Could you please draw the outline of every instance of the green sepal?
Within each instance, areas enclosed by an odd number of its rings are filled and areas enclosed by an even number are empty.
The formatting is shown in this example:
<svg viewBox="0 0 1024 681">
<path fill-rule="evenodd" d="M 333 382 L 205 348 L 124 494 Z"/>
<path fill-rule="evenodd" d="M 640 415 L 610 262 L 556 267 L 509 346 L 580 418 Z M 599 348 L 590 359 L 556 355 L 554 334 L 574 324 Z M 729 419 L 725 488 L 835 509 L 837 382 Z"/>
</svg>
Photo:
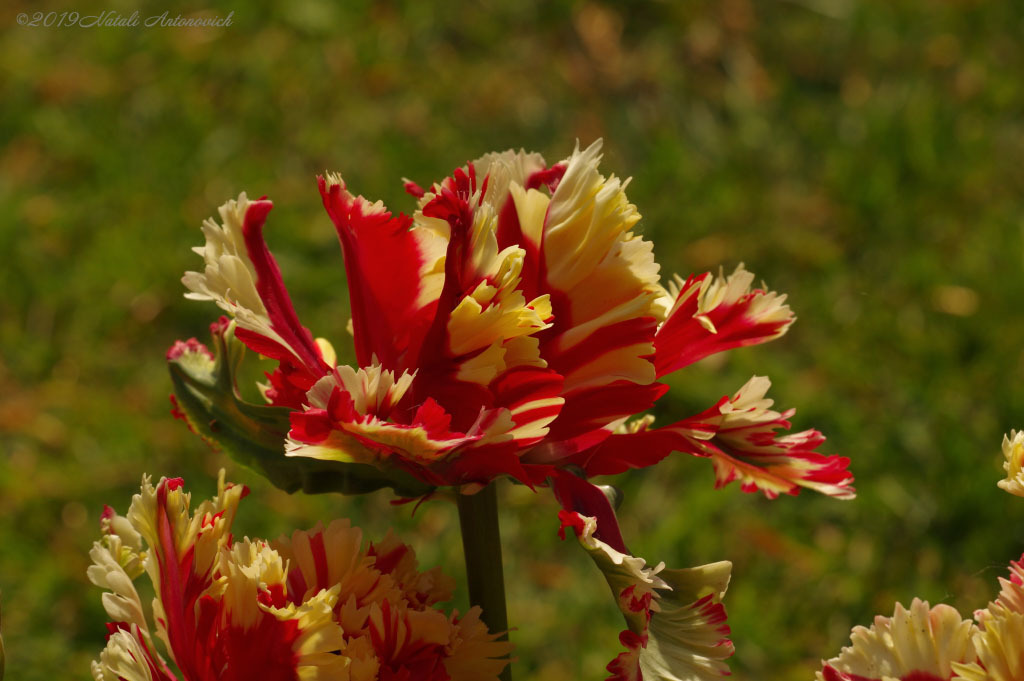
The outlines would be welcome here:
<svg viewBox="0 0 1024 681">
<path fill-rule="evenodd" d="M 252 404 L 244 400 L 237 389 L 235 376 L 246 351 L 244 345 L 234 337 L 232 322 L 225 330 L 213 334 L 213 361 L 198 353 L 187 353 L 168 361 L 177 406 L 194 432 L 229 455 L 233 460 L 265 477 L 277 487 L 287 492 L 362 494 L 390 486 L 398 496 L 413 498 L 429 494 L 434 488 L 399 469 L 383 470 L 367 464 L 325 461 L 304 457 L 285 457 L 285 437 L 290 428 L 289 408 Z"/>
</svg>

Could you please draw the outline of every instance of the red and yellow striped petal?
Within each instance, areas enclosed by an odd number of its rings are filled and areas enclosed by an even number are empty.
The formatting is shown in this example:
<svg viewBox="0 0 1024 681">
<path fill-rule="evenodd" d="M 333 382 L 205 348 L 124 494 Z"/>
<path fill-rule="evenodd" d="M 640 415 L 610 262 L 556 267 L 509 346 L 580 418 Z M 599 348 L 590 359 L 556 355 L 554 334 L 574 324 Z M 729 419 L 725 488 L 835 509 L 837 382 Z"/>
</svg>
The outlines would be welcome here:
<svg viewBox="0 0 1024 681">
<path fill-rule="evenodd" d="M 373 567 L 393 580 L 396 586 L 401 592 L 405 601 L 419 608 L 427 607 L 451 599 L 456 585 L 454 580 L 441 572 L 437 567 L 423 572 L 419 571 L 414 550 L 399 540 L 390 530 L 383 540 L 371 543 L 366 555 L 374 557 Z"/>
<path fill-rule="evenodd" d="M 538 295 L 528 300 L 520 283 L 527 251 L 516 245 L 500 248 L 497 237 L 498 217 L 495 207 L 484 199 L 491 191 L 488 178 L 478 187 L 476 170 L 471 164 L 425 194 L 415 218 L 416 224 L 439 235 L 448 242 L 443 262 L 443 284 L 439 293 L 435 317 L 420 349 L 417 365 L 421 380 L 414 389 L 415 403 L 432 396 L 451 414 L 455 428 L 466 431 L 477 418 L 479 406 L 491 407 L 495 398 L 493 385 L 509 371 L 524 367 L 543 370 L 546 366 L 534 336 L 550 326 L 551 308 L 547 295 Z"/>
<path fill-rule="evenodd" d="M 564 528 L 572 527 L 581 544 L 602 571 L 617 600 L 629 628 L 620 635 L 620 641 L 627 649 L 606 666 L 612 674 L 608 681 L 624 681 L 644 679 L 648 681 L 684 679 L 705 680 L 730 675 L 725 660 L 734 653 L 724 607 L 721 602 L 729 582 L 731 563 L 721 562 L 690 569 L 664 570 L 664 563 L 650 568 L 643 559 L 618 550 L 597 538 L 598 520 L 573 511 L 561 511 L 560 516 Z"/>
<path fill-rule="evenodd" d="M 658 300 L 662 293 L 651 244 L 631 231 L 641 217 L 624 193 L 625 184 L 614 176 L 605 177 L 598 171 L 601 143 L 596 142 L 585 150 L 576 150 L 564 163 L 564 173 L 550 199 L 538 190 L 513 186 L 511 194 L 523 233 L 541 233 L 540 290 L 550 294 L 554 316 L 552 328 L 541 336 L 541 353 L 549 366 L 564 377 L 565 409 L 552 426 L 552 439 L 567 440 L 648 408 L 661 393 L 661 387 L 654 385 L 653 342 L 659 314 Z"/>
<path fill-rule="evenodd" d="M 789 307 L 784 304 L 786 296 L 761 289 L 750 289 L 755 276 L 740 264 L 731 275 L 714 277 L 709 273 L 691 277 L 685 281 L 676 276 L 665 302 L 670 302 L 669 310 L 654 339 L 656 372 L 659 377 L 675 371 L 714 353 L 773 340 L 784 334 L 795 319 Z"/>
<path fill-rule="evenodd" d="M 847 469 L 849 458 L 822 454 L 816 451 L 825 439 L 816 429 L 780 436 L 776 431 L 789 429 L 793 409 L 780 413 L 771 409 L 772 401 L 764 396 L 771 382 L 765 377 L 754 377 L 731 397 L 724 397 L 713 407 L 697 415 L 662 428 L 648 429 L 645 423 L 632 432 L 612 434 L 599 445 L 573 456 L 570 460 L 584 468 L 588 475 L 616 474 L 628 469 L 652 466 L 674 450 L 712 459 L 716 475 L 716 486 L 720 487 L 737 480 L 745 492 L 761 491 L 771 499 L 783 494 L 797 494 L 801 488 L 807 488 L 845 500 L 854 496 L 853 477 Z"/>
<path fill-rule="evenodd" d="M 457 446 L 480 439 L 480 433 L 461 433 L 450 430 L 451 417 L 430 397 L 411 414 L 404 414 L 397 408 L 416 379 L 407 373 L 396 379 L 393 373 L 375 365 L 356 371 L 344 366 L 318 382 L 307 395 L 308 405 L 304 412 L 292 412 L 290 438 L 287 455 L 337 461 L 379 465 L 393 457 L 422 466 L 426 466 L 448 455 Z"/>
<path fill-rule="evenodd" d="M 338 174 L 317 178 L 324 205 L 335 226 L 342 247 L 349 286 L 353 329 L 357 360 L 362 367 L 377 362 L 389 370 L 400 372 L 414 370 L 419 347 L 434 315 L 443 275 L 437 269 L 444 256 L 445 241 L 429 230 L 413 224 L 412 219 L 404 215 L 394 216 L 379 202 L 371 203 L 362 197 L 355 197 L 347 191 L 345 183 Z"/>
<path fill-rule="evenodd" d="M 265 199 L 250 202 L 244 191 L 238 199 L 226 202 L 220 209 L 223 226 L 209 218 L 202 226 L 206 239 L 205 245 L 194 249 L 205 261 L 204 272 L 187 272 L 182 280 L 189 292 L 186 297 L 198 300 L 212 300 L 234 317 L 238 324 L 236 336 L 253 350 L 286 364 L 305 375 L 305 382 L 310 385 L 329 368 L 311 334 L 301 325 L 284 285 L 278 265 L 263 241 L 262 230 L 273 203 Z"/>
<path fill-rule="evenodd" d="M 124 543 L 149 547 L 144 561 L 156 588 L 153 612 L 158 635 L 186 681 L 372 681 L 378 678 L 495 679 L 508 661 L 509 643 L 501 642 L 480 623 L 478 608 L 461 618 L 430 607 L 451 596 L 453 583 L 436 570 L 419 572 L 412 549 L 389 535 L 381 543 L 363 548 L 361 531 L 342 520 L 269 543 L 258 539 L 231 543 L 231 525 L 244 488 L 225 484 L 222 471 L 217 496 L 192 510 L 180 479 L 162 479 L 155 487 L 146 480 L 126 519 L 104 512 L 104 540 L 95 544 L 90 579 L 109 591 L 103 598 L 112 618 L 108 646 L 92 669 L 98 681 L 177 681 L 154 648 L 139 599 L 123 564 L 133 566 L 139 554 Z"/>
<path fill-rule="evenodd" d="M 771 410 L 773 402 L 765 397 L 771 381 L 764 377 L 754 377 L 731 398 L 721 400 L 716 407 L 694 418 L 701 428 L 713 428 L 713 435 L 689 438 L 701 454 L 711 458 L 716 472 L 716 485 L 721 486 L 735 480 L 739 481 L 744 492 L 759 490 L 771 499 L 781 493 L 796 494 L 802 486 L 842 500 L 854 497 L 853 476 L 846 470 L 850 459 L 833 455 L 823 455 L 815 451 L 826 439 L 818 431 L 812 430 L 781 436 L 775 432 L 780 429 L 788 430 L 794 409 L 781 413 Z"/>
<path fill-rule="evenodd" d="M 374 567 L 375 559 L 362 548 L 363 535 L 361 529 L 352 527 L 347 518 L 331 521 L 326 528 L 319 524 L 309 531 L 295 531 L 288 537 L 280 537 L 271 544 L 288 564 L 287 591 L 292 602 L 301 603 L 321 592 L 339 586 L 341 595 L 336 606 L 336 616 L 346 633 L 365 629 L 369 604 L 397 596 L 394 581 L 382 576 L 382 572 Z"/>
</svg>

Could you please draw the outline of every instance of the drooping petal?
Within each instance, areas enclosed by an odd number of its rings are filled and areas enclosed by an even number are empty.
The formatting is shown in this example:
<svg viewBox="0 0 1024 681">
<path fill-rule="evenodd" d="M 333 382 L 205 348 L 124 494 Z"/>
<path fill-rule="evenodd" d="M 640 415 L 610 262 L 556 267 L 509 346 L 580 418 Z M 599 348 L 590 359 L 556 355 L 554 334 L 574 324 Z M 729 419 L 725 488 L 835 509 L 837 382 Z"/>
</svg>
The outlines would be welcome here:
<svg viewBox="0 0 1024 681">
<path fill-rule="evenodd" d="M 725 660 L 734 653 L 724 607 L 721 603 L 729 581 L 731 563 L 725 561 L 689 569 L 665 570 L 663 564 L 651 567 L 641 558 L 621 552 L 596 538 L 598 519 L 563 510 L 560 514 L 564 529 L 569 526 L 575 531 L 581 544 L 602 571 L 626 620 L 628 629 L 620 635 L 620 642 L 627 648 L 606 667 L 612 674 L 609 681 L 623 681 L 641 679 L 648 681 L 675 681 L 712 679 L 730 674 Z"/>
<path fill-rule="evenodd" d="M 765 397 L 771 381 L 763 377 L 754 377 L 731 397 L 724 397 L 706 412 L 658 429 L 640 428 L 633 432 L 612 434 L 599 445 L 570 459 L 584 468 L 588 475 L 616 474 L 628 469 L 652 466 L 674 450 L 710 458 L 715 469 L 717 487 L 738 479 L 744 492 L 761 491 L 771 499 L 783 493 L 796 495 L 802 486 L 843 500 L 854 497 L 853 476 L 846 470 L 850 459 L 833 455 L 823 455 L 816 451 L 825 439 L 816 429 L 780 436 L 776 431 L 789 429 L 793 409 L 781 413 L 771 409 L 773 402 Z"/>
<path fill-rule="evenodd" d="M 692 439 L 714 463 L 718 486 L 738 479 L 744 491 L 762 490 L 770 499 L 780 493 L 796 494 L 802 486 L 839 499 L 853 499 L 852 476 L 847 469 L 850 459 L 834 455 L 826 456 L 815 451 L 826 439 L 816 429 L 780 436 L 775 432 L 779 429 L 789 430 L 793 409 L 781 413 L 771 410 L 773 402 L 765 397 L 771 381 L 763 377 L 754 377 L 729 400 L 723 400 L 712 410 L 695 418 L 701 423 L 714 428 L 714 436 L 706 439 Z"/>
<path fill-rule="evenodd" d="M 665 590 L 669 588 L 659 574 L 664 568 L 663 562 L 651 568 L 644 559 L 617 550 L 594 536 L 598 528 L 597 518 L 583 516 L 578 513 L 562 510 L 559 514 L 562 525 L 560 532 L 564 535 L 566 527 L 574 531 L 582 546 L 598 565 L 616 598 L 631 631 L 640 634 L 646 631 L 651 611 L 658 608 L 650 605 L 657 589 Z"/>
<path fill-rule="evenodd" d="M 1005 460 L 1003 465 L 1006 472 L 1006 478 L 997 483 L 1000 488 L 1017 496 L 1024 496 L 1024 431 L 1011 430 L 1010 435 L 1004 435 L 1002 449 Z"/>
<path fill-rule="evenodd" d="M 691 277 L 684 282 L 678 275 L 671 289 L 669 310 L 654 339 L 656 372 L 659 377 L 675 371 L 714 353 L 773 340 L 784 334 L 795 319 L 789 307 L 784 304 L 786 296 L 761 289 L 750 289 L 755 276 L 740 264 L 731 275 L 714 277 L 709 273 Z"/>
<path fill-rule="evenodd" d="M 963 619 L 955 609 L 945 604 L 930 607 L 928 603 L 915 598 L 909 610 L 897 603 L 892 617 L 877 616 L 871 628 L 856 626 L 851 633 L 852 646 L 843 648 L 839 656 L 823 662 L 823 670 L 817 673 L 818 681 L 948 681 L 954 674 L 954 665 L 972 662 L 976 657 L 972 636 L 976 631 L 975 623 Z"/>
<path fill-rule="evenodd" d="M 728 560 L 698 567 L 663 571 L 658 574 L 672 591 L 658 591 L 658 611 L 651 616 L 647 645 L 638 658 L 644 679 L 675 681 L 683 679 L 704 679 L 731 675 L 725 660 L 734 654 L 725 608 L 722 602 L 730 577 L 731 564 Z"/>
<path fill-rule="evenodd" d="M 672 681 L 709 679 L 730 673 L 724 660 L 733 654 L 724 607 L 721 602 L 729 582 L 731 563 L 721 562 L 691 569 L 665 570 L 663 563 L 650 567 L 644 559 L 631 555 L 622 540 L 615 514 L 608 497 L 601 488 L 566 471 L 560 471 L 552 477 L 552 486 L 563 508 L 559 515 L 562 524 L 560 535 L 565 539 L 565 528 L 571 528 L 584 548 L 605 576 L 628 627 L 619 637 L 626 650 L 609 663 L 610 681 L 637 679 Z"/>
</svg>

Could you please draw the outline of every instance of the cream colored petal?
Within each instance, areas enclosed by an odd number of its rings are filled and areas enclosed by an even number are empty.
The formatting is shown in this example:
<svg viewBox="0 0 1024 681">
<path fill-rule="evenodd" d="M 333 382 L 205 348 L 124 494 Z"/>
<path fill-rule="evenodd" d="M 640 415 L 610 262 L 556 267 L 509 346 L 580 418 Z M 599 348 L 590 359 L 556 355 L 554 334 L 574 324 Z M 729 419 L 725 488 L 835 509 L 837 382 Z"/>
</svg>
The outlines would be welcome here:
<svg viewBox="0 0 1024 681">
<path fill-rule="evenodd" d="M 1002 449 L 1005 460 L 1003 465 L 1007 477 L 997 483 L 1000 488 L 1014 495 L 1024 497 L 1024 431 L 1012 430 L 1008 435 L 1004 435 Z"/>
<path fill-rule="evenodd" d="M 971 638 L 977 630 L 973 622 L 963 619 L 955 609 L 945 604 L 930 607 L 928 603 L 915 598 L 908 610 L 897 603 L 892 617 L 877 616 L 871 628 L 856 626 L 851 633 L 852 646 L 843 648 L 839 656 L 823 663 L 841 672 L 860 676 L 868 679 L 901 678 L 912 672 L 922 672 L 945 679 L 951 676 L 954 663 L 971 663 L 975 658 L 975 648 Z M 823 680 L 825 676 L 819 671 L 817 678 Z"/>
<path fill-rule="evenodd" d="M 91 672 L 95 681 L 154 681 L 147 664 L 145 652 L 137 639 L 125 631 L 117 631 L 109 637 L 107 644 L 100 656 L 100 660 L 91 662 Z"/>
<path fill-rule="evenodd" d="M 986 619 L 983 630 L 974 634 L 973 643 L 977 651 L 978 662 L 967 660 L 953 663 L 958 678 L 968 681 L 1018 681 L 1024 677 L 1024 613 L 1000 609 Z"/>
</svg>

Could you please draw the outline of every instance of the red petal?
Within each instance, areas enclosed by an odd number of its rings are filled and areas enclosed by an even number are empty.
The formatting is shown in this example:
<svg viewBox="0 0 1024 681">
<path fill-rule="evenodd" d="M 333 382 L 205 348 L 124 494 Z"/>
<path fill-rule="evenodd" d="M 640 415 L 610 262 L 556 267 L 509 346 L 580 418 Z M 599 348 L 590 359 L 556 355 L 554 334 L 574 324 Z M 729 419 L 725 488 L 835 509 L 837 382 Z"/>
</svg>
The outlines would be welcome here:
<svg viewBox="0 0 1024 681">
<path fill-rule="evenodd" d="M 698 276 L 692 275 L 680 288 L 675 308 L 659 329 L 654 339 L 655 355 L 654 361 L 658 377 L 671 373 L 712 354 L 732 349 L 766 342 L 780 336 L 795 319 L 787 307 L 782 307 L 773 314 L 763 315 L 757 307 L 776 294 L 757 289 L 742 293 L 731 299 L 726 299 L 704 315 L 714 326 L 715 332 L 706 328 L 697 318 L 701 286 L 712 274 L 706 273 Z M 753 276 L 738 269 L 729 279 L 738 276 Z M 778 298 L 780 305 L 784 296 Z"/>
<path fill-rule="evenodd" d="M 395 216 L 384 210 L 377 212 L 363 197 L 354 197 L 347 192 L 343 184 L 330 184 L 321 176 L 318 181 L 324 205 L 335 226 L 343 251 L 349 288 L 357 360 L 360 366 L 370 366 L 374 352 L 385 369 L 402 371 L 413 368 L 418 347 L 433 315 L 430 307 L 416 307 L 421 290 L 421 272 L 425 256 L 415 235 L 410 229 L 412 219 L 404 215 Z"/>
</svg>

